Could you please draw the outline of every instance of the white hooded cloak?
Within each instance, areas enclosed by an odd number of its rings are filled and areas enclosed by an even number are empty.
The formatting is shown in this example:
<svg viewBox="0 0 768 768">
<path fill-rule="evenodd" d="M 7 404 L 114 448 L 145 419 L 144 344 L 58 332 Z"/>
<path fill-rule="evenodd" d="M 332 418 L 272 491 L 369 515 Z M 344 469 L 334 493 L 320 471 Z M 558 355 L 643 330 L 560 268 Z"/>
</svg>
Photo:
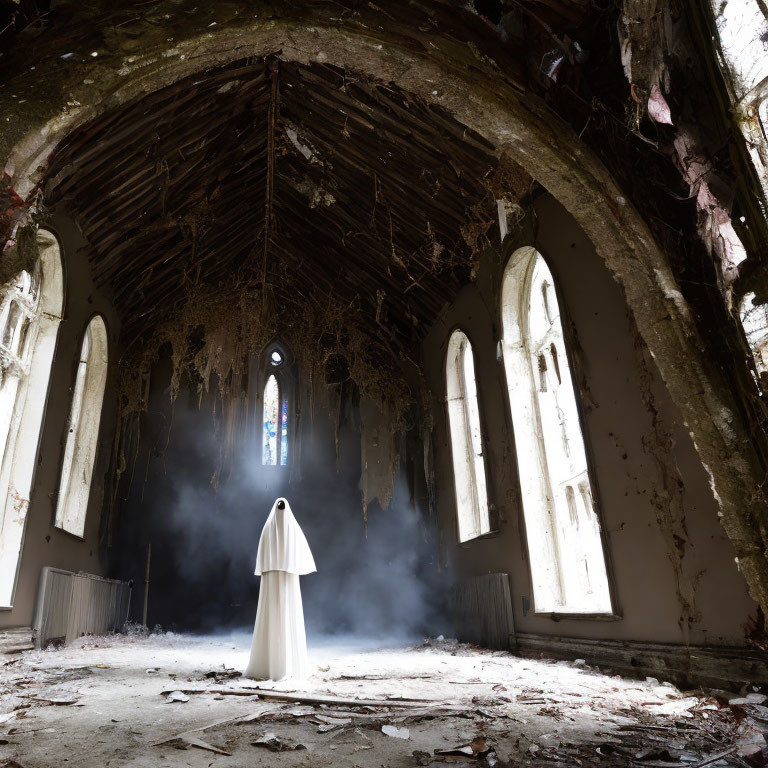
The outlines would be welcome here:
<svg viewBox="0 0 768 768">
<path fill-rule="evenodd" d="M 293 514 L 285 498 L 276 500 L 262 531 L 257 554 L 255 574 L 262 576 L 250 660 L 244 676 L 259 680 L 279 680 L 286 677 L 302 678 L 307 675 L 307 649 L 299 577 L 316 571 L 315 563 L 305 537 Z M 286 507 L 280 511 L 277 505 L 282 500 Z"/>
</svg>

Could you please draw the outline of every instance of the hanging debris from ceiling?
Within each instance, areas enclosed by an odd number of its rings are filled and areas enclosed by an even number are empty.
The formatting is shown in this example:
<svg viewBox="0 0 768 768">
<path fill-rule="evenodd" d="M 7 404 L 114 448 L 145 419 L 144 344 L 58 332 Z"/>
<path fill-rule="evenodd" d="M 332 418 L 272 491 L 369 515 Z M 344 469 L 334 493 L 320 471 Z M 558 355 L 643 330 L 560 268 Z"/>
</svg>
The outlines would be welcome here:
<svg viewBox="0 0 768 768">
<path fill-rule="evenodd" d="M 498 171 L 493 146 L 444 112 L 389 83 L 329 65 L 302 65 L 275 54 L 202 72 L 137 100 L 73 133 L 55 153 L 44 189 L 46 205 L 64 207 L 78 222 L 87 242 L 97 285 L 113 285 L 116 307 L 122 318 L 118 433 L 113 453 L 116 484 L 131 467 L 154 364 L 167 351 L 171 361 L 171 401 L 186 387 L 196 388 L 200 403 L 212 394 L 222 450 L 213 483 L 224 483 L 246 414 L 241 408 L 249 361 L 277 336 L 292 348 L 311 415 L 317 403 L 332 409 L 327 366 L 332 359 L 361 397 L 363 473 L 360 484 L 364 515 L 374 498 L 385 508 L 391 499 L 406 415 L 413 407 L 426 414 L 419 364 L 420 344 L 433 321 L 474 273 L 474 260 L 495 221 L 497 186 L 514 202 L 530 190 L 532 179 L 510 160 Z M 412 425 L 428 440 L 432 422 Z"/>
</svg>

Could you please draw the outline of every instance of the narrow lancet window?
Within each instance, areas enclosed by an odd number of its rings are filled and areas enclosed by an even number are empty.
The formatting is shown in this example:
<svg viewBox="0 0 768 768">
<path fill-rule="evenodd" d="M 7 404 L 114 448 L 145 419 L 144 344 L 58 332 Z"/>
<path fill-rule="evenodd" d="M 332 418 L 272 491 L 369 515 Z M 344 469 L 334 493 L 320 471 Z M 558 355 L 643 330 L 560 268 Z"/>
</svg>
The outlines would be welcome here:
<svg viewBox="0 0 768 768">
<path fill-rule="evenodd" d="M 283 467 L 287 464 L 288 448 L 288 399 L 284 397 L 282 400 L 281 409 L 280 432 L 280 463 Z"/>
<path fill-rule="evenodd" d="M 55 521 L 56 526 L 78 537 L 84 537 L 86 516 L 98 443 L 98 437 L 108 365 L 108 343 L 106 329 L 103 319 L 97 314 L 89 323 L 83 338 L 74 386 L 62 466 Z"/>
<path fill-rule="evenodd" d="M 258 381 L 265 381 L 262 377 L 267 376 L 262 393 L 262 465 L 267 466 L 288 466 L 290 434 L 293 428 L 292 420 L 291 397 L 294 390 L 290 351 L 280 342 L 275 341 L 262 351 L 259 362 Z"/>
<path fill-rule="evenodd" d="M 524 248 L 514 254 L 505 271 L 502 293 L 503 349 L 509 396 L 515 431 L 516 450 L 534 590 L 536 612 L 591 613 L 610 613 L 612 608 L 599 519 L 593 506 L 587 457 L 553 278 L 544 259 L 533 248 Z"/>
<path fill-rule="evenodd" d="M 278 464 L 278 441 L 280 396 L 278 383 L 275 375 L 270 375 L 265 386 L 263 401 L 263 465 L 274 466 Z"/>
<path fill-rule="evenodd" d="M 490 529 L 482 435 L 477 394 L 474 358 L 470 342 L 462 331 L 456 330 L 449 340 L 446 369 L 447 401 L 455 484 L 459 540 L 463 542 L 487 533 Z"/>
</svg>

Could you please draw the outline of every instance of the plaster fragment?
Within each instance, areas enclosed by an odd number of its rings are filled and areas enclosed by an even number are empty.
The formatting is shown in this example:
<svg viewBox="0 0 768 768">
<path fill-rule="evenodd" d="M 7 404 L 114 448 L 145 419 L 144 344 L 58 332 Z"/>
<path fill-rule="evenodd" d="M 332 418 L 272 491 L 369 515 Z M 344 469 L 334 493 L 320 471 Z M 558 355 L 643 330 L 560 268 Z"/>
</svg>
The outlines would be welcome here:
<svg viewBox="0 0 768 768">
<path fill-rule="evenodd" d="M 651 94 L 648 100 L 648 113 L 652 119 L 658 123 L 673 125 L 670 109 L 666 101 L 657 84 L 654 84 L 651 90 Z"/>
</svg>

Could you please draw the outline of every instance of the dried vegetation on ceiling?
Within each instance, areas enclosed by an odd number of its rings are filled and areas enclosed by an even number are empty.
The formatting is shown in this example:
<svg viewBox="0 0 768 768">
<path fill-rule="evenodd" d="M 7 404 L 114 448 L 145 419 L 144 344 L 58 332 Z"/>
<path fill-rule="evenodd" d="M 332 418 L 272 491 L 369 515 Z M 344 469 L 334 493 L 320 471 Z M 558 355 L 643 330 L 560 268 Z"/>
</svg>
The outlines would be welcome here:
<svg viewBox="0 0 768 768">
<path fill-rule="evenodd" d="M 87 239 L 96 283 L 111 288 L 123 322 L 122 337 L 131 371 L 145 370 L 163 342 L 172 341 L 177 366 L 188 360 L 186 340 L 201 328 L 207 344 L 191 358 L 206 387 L 213 372 L 223 386 L 245 358 L 279 333 L 304 361 L 319 371 L 330 354 L 345 354 L 357 385 L 386 399 L 402 398 L 402 392 L 382 391 L 384 371 L 396 372 L 403 361 L 418 354 L 418 344 L 435 316 L 468 279 L 479 243 L 492 220 L 494 202 L 489 187 L 497 164 L 493 149 L 446 114 L 389 85 L 329 66 L 303 66 L 273 58 L 241 62 L 188 78 L 104 116 L 71 136 L 55 153 L 44 192 L 46 205 L 67 208 Z"/>
<path fill-rule="evenodd" d="M 196 384 L 202 394 L 214 383 L 223 399 L 223 435 L 236 436 L 242 414 L 235 403 L 247 385 L 248 362 L 276 337 L 289 344 L 299 365 L 300 389 L 313 399 L 329 383 L 328 366 L 342 360 L 346 376 L 385 418 L 369 416 L 363 426 L 363 450 L 380 445 L 388 460 L 371 463 L 372 477 L 362 477 L 364 513 L 373 497 L 388 505 L 398 460 L 397 435 L 406 427 L 406 415 L 424 393 L 418 363 L 422 338 L 441 310 L 470 278 L 496 211 L 495 196 L 503 189 L 520 197 L 530 189 L 531 179 L 511 162 L 498 163 L 491 146 L 442 111 L 389 84 L 326 65 L 303 66 L 274 55 L 198 74 L 136 101 L 72 134 L 56 151 L 42 194 L 46 205 L 72 214 L 85 237 L 96 283 L 112 291 L 122 323 L 120 428 L 114 450 L 118 484 L 137 440 L 138 415 L 147 409 L 149 373 L 163 350 L 169 348 L 173 365 L 171 395 L 174 399 L 183 381 Z M 377 438 L 364 433 L 371 424 Z M 231 445 L 222 454 L 227 464 Z"/>
</svg>

